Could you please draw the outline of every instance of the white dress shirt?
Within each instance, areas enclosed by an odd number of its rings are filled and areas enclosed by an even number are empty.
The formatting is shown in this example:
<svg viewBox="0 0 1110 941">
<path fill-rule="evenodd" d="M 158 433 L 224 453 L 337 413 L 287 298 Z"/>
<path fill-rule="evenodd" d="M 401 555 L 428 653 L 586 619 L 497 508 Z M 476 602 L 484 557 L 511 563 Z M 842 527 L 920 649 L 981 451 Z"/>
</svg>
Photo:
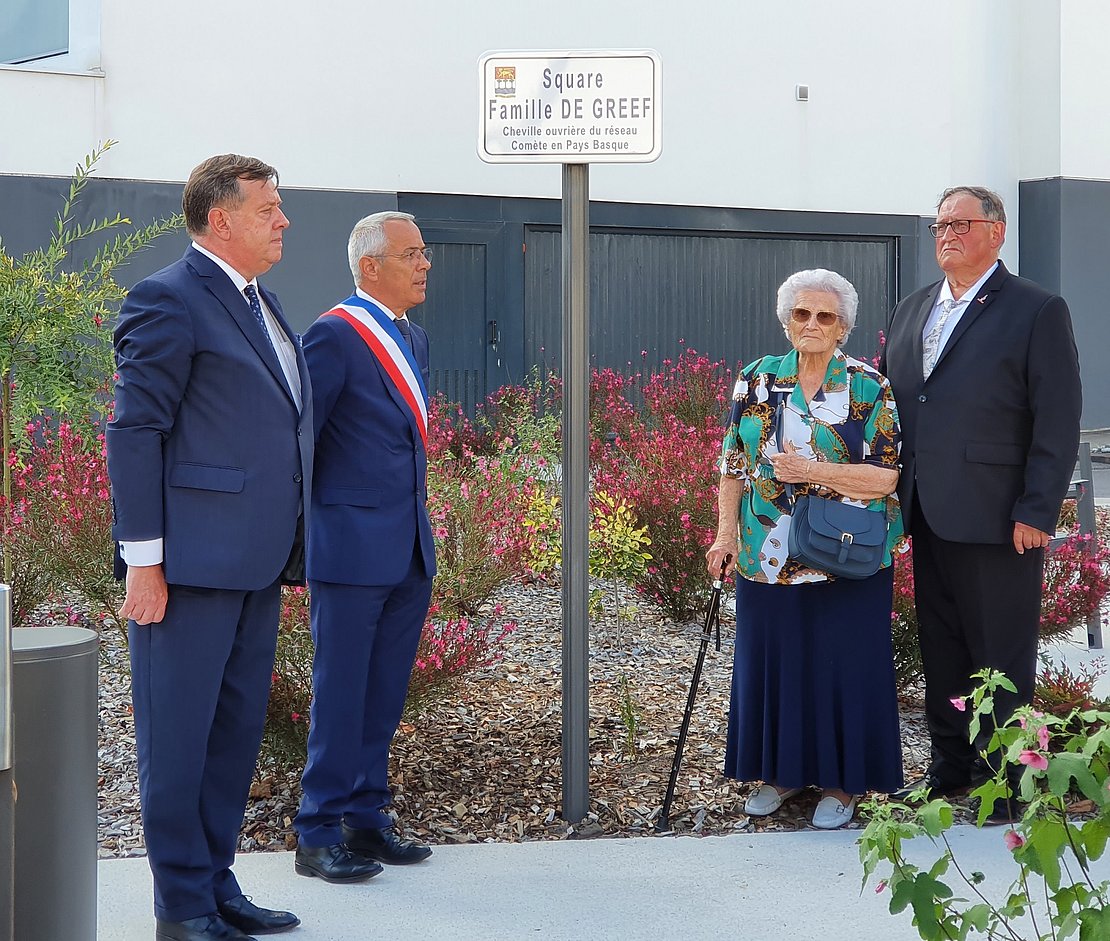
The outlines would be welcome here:
<svg viewBox="0 0 1110 941">
<path fill-rule="evenodd" d="M 942 331 L 937 349 L 939 358 L 956 327 L 971 302 L 977 298 L 984 284 L 999 266 L 997 260 L 963 295 L 958 301 L 954 298 L 947 277 L 943 282 L 937 299 L 924 326 L 922 333 L 923 341 L 928 335 L 941 313 L 943 302 L 947 300 L 953 301 L 953 308 Z"/>
<path fill-rule="evenodd" d="M 388 314 L 394 321 L 401 320 L 408 322 L 407 314 L 403 313 L 398 316 L 389 308 L 384 304 L 360 288 L 356 286 L 356 295 L 373 303 Z"/>
</svg>

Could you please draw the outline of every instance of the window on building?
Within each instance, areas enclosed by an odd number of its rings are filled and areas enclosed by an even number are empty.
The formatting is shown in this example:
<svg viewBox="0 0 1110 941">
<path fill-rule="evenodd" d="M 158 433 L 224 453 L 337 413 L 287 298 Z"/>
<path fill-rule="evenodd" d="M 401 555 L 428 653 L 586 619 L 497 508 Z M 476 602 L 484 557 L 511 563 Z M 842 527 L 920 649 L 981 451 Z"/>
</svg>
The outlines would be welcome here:
<svg viewBox="0 0 1110 941">
<path fill-rule="evenodd" d="M 22 64 L 64 55 L 69 52 L 70 13 L 70 0 L 5 0 L 0 5 L 0 64 Z"/>
</svg>

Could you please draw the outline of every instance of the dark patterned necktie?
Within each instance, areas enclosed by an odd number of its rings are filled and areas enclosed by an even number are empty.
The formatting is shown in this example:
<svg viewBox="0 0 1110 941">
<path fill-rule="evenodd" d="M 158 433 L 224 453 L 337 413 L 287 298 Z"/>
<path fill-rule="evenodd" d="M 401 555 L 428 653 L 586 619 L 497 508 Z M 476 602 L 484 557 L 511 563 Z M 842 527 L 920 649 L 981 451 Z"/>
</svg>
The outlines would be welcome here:
<svg viewBox="0 0 1110 941">
<path fill-rule="evenodd" d="M 253 285 L 249 284 L 244 289 L 244 293 L 248 300 L 250 308 L 268 341 L 272 342 L 265 320 L 257 291 Z"/>
<path fill-rule="evenodd" d="M 395 318 L 394 323 L 411 350 L 412 348 L 412 343 L 410 326 L 406 318 Z"/>
</svg>

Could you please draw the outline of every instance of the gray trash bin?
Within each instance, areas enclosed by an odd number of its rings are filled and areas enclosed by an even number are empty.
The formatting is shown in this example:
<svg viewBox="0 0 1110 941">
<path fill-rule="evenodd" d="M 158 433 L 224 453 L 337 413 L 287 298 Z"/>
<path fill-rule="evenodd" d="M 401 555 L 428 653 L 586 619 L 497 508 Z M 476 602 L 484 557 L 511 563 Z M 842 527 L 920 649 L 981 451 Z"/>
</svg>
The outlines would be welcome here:
<svg viewBox="0 0 1110 941">
<path fill-rule="evenodd" d="M 19 628 L 12 630 L 14 779 L 19 793 L 15 808 L 15 938 L 37 941 L 95 941 L 97 914 L 97 634 L 89 629 L 66 627 Z"/>
</svg>

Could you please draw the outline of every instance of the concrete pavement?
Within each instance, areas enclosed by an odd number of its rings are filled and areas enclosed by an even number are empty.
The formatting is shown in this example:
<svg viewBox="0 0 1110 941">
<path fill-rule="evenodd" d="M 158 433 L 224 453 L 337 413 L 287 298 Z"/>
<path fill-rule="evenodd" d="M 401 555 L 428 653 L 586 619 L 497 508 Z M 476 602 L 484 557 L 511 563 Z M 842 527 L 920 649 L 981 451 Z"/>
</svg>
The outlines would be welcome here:
<svg viewBox="0 0 1110 941">
<path fill-rule="evenodd" d="M 913 941 L 919 937 L 907 914 L 889 915 L 889 893 L 876 894 L 872 884 L 862 891 L 856 831 L 738 834 L 721 837 L 666 837 L 438 846 L 429 862 L 413 867 L 393 867 L 363 885 L 338 886 L 295 875 L 291 853 L 240 856 L 236 866 L 239 882 L 258 904 L 290 908 L 302 918 L 302 927 L 278 936 L 293 941 L 483 941 L 647 941 L 735 939 L 750 941 Z M 144 859 L 100 861 L 99 938 L 108 941 L 152 941 L 154 933 L 149 872 Z M 1001 899 L 1017 872 L 1003 843 L 1003 828 L 977 829 L 967 826 L 955 828 L 951 840 L 964 871 L 981 871 L 987 876 L 983 889 Z M 941 855 L 926 842 L 911 848 L 911 856 L 919 866 Z M 948 882 L 960 897 L 971 893 L 958 889 L 953 871 Z M 1095 870 L 1100 879 L 1110 877 L 1110 864 Z"/>
</svg>

